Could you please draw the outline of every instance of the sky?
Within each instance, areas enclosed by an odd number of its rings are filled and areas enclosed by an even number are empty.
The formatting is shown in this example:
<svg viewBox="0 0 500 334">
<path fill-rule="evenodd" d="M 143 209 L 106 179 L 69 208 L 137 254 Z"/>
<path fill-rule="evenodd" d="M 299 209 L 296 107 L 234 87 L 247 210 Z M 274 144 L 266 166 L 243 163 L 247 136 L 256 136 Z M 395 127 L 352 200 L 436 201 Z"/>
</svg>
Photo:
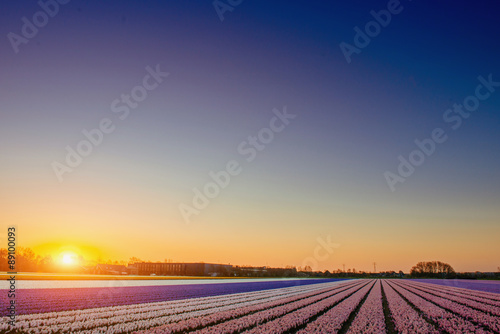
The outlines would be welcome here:
<svg viewBox="0 0 500 334">
<path fill-rule="evenodd" d="M 201 1 L 179 2 L 149 1 L 42 1 L 49 16 L 38 2 L 7 0 L 0 4 L 0 90 L 3 96 L 0 111 L 0 242 L 6 245 L 7 226 L 17 226 L 19 246 L 31 248 L 41 254 L 57 255 L 68 248 L 87 258 L 126 260 L 133 256 L 147 260 L 202 261 L 242 265 L 293 266 L 311 265 L 316 270 L 347 268 L 370 271 L 376 261 L 378 270 L 408 270 L 419 261 L 439 260 L 451 264 L 458 271 L 496 271 L 500 264 L 500 131 L 500 74 L 497 9 L 491 2 L 375 1 L 371 2 L 279 1 Z M 470 107 L 461 114 L 449 109 L 466 102 Z M 380 17 L 385 26 L 375 23 L 372 10 Z M 427 143 L 427 155 L 414 141 Z M 210 173 L 219 175 L 219 186 Z"/>
</svg>

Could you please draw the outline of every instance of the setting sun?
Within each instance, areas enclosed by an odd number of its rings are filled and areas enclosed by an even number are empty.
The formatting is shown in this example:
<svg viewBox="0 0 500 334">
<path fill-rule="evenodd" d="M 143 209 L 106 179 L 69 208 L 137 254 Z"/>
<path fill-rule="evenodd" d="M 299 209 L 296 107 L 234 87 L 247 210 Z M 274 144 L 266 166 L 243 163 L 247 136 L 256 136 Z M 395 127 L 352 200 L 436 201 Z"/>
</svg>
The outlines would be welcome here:
<svg viewBox="0 0 500 334">
<path fill-rule="evenodd" d="M 70 252 L 66 252 L 61 255 L 61 263 L 65 265 L 73 265 L 77 263 L 77 255 L 74 253 Z"/>
</svg>

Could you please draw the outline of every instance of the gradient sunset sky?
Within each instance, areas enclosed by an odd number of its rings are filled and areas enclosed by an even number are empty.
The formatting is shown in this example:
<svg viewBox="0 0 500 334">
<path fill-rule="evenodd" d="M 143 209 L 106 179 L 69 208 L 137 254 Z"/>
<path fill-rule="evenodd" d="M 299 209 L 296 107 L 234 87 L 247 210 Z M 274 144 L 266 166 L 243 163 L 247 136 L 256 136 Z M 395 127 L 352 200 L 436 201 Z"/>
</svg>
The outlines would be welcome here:
<svg viewBox="0 0 500 334">
<path fill-rule="evenodd" d="M 401 1 L 402 10 L 348 64 L 339 46 L 342 41 L 353 45 L 354 29 L 374 20 L 369 11 L 386 9 L 388 1 L 346 1 L 244 1 L 220 19 L 211 1 L 70 1 L 15 53 L 7 34 L 21 34 L 24 16 L 31 21 L 40 8 L 36 1 L 5 0 L 0 5 L 0 92 L 0 181 L 1 243 L 5 249 L 7 225 L 17 225 L 19 246 L 30 247 L 39 253 L 56 255 L 68 248 L 86 257 L 125 260 L 133 256 L 148 260 L 203 261 L 246 265 L 299 266 L 316 251 L 319 237 L 340 245 L 316 269 L 354 268 L 369 271 L 377 261 L 377 270 L 409 270 L 416 262 L 438 260 L 449 263 L 458 271 L 496 271 L 500 263 L 500 86 L 455 130 L 442 119 L 445 111 L 474 93 L 480 76 L 500 81 L 498 8 L 491 2 L 467 2 Z M 407 158 L 416 147 L 413 140 L 429 138 L 434 128 L 442 128 L 449 138 L 392 193 L 383 174 L 387 171 L 397 173 L 399 154 Z M 180 204 L 192 205 L 194 187 L 200 189 L 211 180 L 208 172 L 223 170 L 230 159 L 240 162 L 242 171 L 187 225 L 178 209 Z M 109 118 L 116 128 L 60 183 L 52 167 L 54 160 L 64 164 L 67 146 L 74 148 L 85 138 L 81 130 L 97 128 L 103 118 Z M 296 116 L 250 163 L 236 149 L 243 141 L 269 125 L 274 109 L 284 110 Z M 170 74 L 123 120 L 110 108 L 113 101 L 142 83 L 148 67 L 157 67 Z"/>
</svg>

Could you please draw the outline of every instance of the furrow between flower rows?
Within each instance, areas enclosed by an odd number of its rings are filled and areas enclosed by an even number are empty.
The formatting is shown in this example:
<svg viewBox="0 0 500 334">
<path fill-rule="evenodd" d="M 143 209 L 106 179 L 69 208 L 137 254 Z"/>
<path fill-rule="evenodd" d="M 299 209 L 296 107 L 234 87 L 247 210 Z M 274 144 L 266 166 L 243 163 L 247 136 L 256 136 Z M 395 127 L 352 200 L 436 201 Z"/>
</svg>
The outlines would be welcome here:
<svg viewBox="0 0 500 334">
<path fill-rule="evenodd" d="M 382 304 L 382 300 L 381 283 L 378 279 L 366 300 L 360 309 L 355 319 L 348 328 L 347 334 L 367 334 L 371 333 L 375 334 L 380 333 L 386 333 L 386 327 Z"/>
<path fill-rule="evenodd" d="M 283 315 L 296 309 L 324 299 L 362 284 L 358 282 L 350 282 L 348 283 L 338 284 L 327 292 L 304 298 L 289 298 L 263 304 L 215 314 L 212 316 L 195 319 L 190 319 L 184 322 L 166 325 L 140 332 L 141 334 L 150 333 L 183 333 L 196 330 L 194 333 L 229 333 L 241 331 L 247 328 Z"/>
<path fill-rule="evenodd" d="M 441 294 L 444 294 L 456 297 L 459 297 L 471 300 L 477 302 L 483 303 L 483 304 L 495 307 L 500 310 L 500 302 L 493 299 L 486 298 L 474 293 L 474 291 L 469 291 L 466 293 L 460 290 L 464 289 L 451 288 L 443 289 L 431 284 L 421 283 L 412 281 L 407 283 L 413 286 L 423 288 L 430 292 L 437 292 Z"/>
<path fill-rule="evenodd" d="M 390 284 L 393 289 L 399 293 L 424 314 L 439 326 L 440 330 L 446 331 L 448 333 L 478 333 L 476 334 L 494 333 L 481 327 L 443 308 L 436 305 L 425 299 L 390 280 L 389 286 Z"/>
<path fill-rule="evenodd" d="M 476 325 L 493 331 L 498 333 L 500 330 L 500 317 L 493 316 L 489 314 L 459 303 L 449 299 L 437 296 L 416 288 L 405 282 L 404 284 L 398 282 L 397 285 L 418 296 L 446 310 L 462 317 L 466 320 Z"/>
<path fill-rule="evenodd" d="M 354 293 L 343 300 L 338 300 L 336 304 L 331 307 L 326 307 L 326 312 L 311 322 L 308 321 L 311 316 L 316 314 L 325 310 L 325 308 L 318 305 L 309 310 L 305 310 L 300 314 L 295 317 L 291 317 L 288 319 L 288 328 L 293 328 L 308 323 L 305 327 L 297 332 L 297 334 L 318 333 L 318 334 L 337 333 L 361 301 L 373 287 L 374 283 L 373 280 Z M 267 331 L 267 333 L 274 333 L 271 331 Z"/>
<path fill-rule="evenodd" d="M 188 318 L 192 312 L 217 312 L 216 306 L 220 309 L 241 307 L 245 305 L 260 304 L 266 299 L 279 299 L 291 295 L 302 294 L 309 291 L 318 291 L 326 290 L 329 285 L 321 284 L 312 286 L 288 288 L 262 291 L 243 294 L 217 296 L 157 303 L 139 304 L 134 305 L 84 310 L 85 315 L 68 316 L 63 312 L 52 313 L 52 317 L 35 320 L 31 319 L 16 323 L 16 328 L 20 328 L 27 332 L 35 333 L 40 332 L 70 332 L 94 329 L 101 327 L 107 330 L 122 330 L 129 327 L 127 323 L 144 321 L 150 319 L 163 319 L 183 315 Z"/>
<path fill-rule="evenodd" d="M 394 323 L 395 329 L 400 333 L 431 334 L 436 334 L 441 333 L 435 327 L 425 320 L 423 316 L 409 305 L 385 280 L 382 284 L 384 293 L 385 293 L 391 317 Z"/>
</svg>

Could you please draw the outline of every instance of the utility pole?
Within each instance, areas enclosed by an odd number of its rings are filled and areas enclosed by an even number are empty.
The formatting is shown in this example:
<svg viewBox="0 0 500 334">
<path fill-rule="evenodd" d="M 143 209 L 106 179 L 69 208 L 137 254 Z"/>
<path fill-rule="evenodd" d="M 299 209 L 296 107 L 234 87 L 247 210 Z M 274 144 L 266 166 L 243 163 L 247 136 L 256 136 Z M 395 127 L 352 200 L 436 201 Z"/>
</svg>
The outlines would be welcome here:
<svg viewBox="0 0 500 334">
<path fill-rule="evenodd" d="M 343 264 L 343 271 L 345 274 L 345 264 Z"/>
<path fill-rule="evenodd" d="M 373 262 L 374 269 L 374 273 L 376 273 L 376 262 Z"/>
</svg>

